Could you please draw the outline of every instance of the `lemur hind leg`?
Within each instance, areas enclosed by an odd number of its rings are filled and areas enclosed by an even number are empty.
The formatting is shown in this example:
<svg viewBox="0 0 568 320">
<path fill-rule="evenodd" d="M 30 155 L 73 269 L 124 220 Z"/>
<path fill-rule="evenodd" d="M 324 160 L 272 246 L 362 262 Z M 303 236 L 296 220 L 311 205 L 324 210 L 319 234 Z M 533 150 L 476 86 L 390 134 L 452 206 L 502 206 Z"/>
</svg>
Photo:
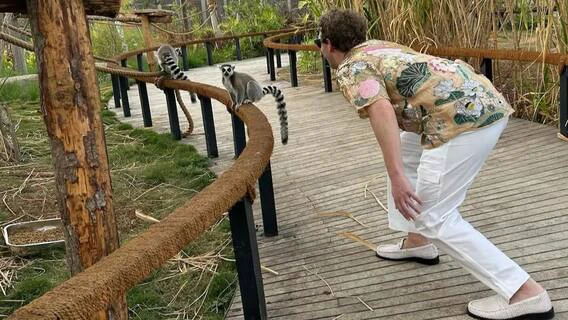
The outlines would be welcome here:
<svg viewBox="0 0 568 320">
<path fill-rule="evenodd" d="M 261 100 L 264 95 L 263 92 L 262 88 L 258 82 L 254 81 L 250 81 L 247 83 L 246 90 L 246 94 L 250 102 L 257 102 Z"/>
</svg>

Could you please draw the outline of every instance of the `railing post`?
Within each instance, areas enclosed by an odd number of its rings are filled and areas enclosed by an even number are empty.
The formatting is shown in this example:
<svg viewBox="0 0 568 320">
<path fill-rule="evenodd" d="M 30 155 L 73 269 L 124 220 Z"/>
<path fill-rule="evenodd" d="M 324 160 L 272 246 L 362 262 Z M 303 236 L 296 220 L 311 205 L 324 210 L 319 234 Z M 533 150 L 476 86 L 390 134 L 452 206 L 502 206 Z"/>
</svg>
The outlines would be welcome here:
<svg viewBox="0 0 568 320">
<path fill-rule="evenodd" d="M 130 90 L 128 83 L 128 78 L 126 77 L 122 77 L 122 81 L 124 82 L 127 89 L 125 90 Z M 123 59 L 122 61 L 121 59 L 121 66 L 126 68 L 127 66 L 127 59 Z"/>
<path fill-rule="evenodd" d="M 271 165 L 269 161 L 265 170 L 259 179 L 259 187 L 261 203 L 262 217 L 263 221 L 264 235 L 268 237 L 277 236 L 278 232 L 277 220 L 274 196 L 273 183 L 271 169 Z"/>
<path fill-rule="evenodd" d="M 274 49 L 272 48 L 268 48 L 269 66 L 270 79 L 271 81 L 275 81 L 276 79 L 275 73 L 274 56 Z"/>
<path fill-rule="evenodd" d="M 278 231 L 276 214 L 274 196 L 273 185 L 270 161 L 259 179 L 259 187 L 263 220 L 263 224 L 265 235 L 269 237 L 278 235 Z M 246 140 L 244 123 L 235 115 L 231 114 L 232 122 L 235 154 L 237 158 L 246 146 Z"/>
<path fill-rule="evenodd" d="M 491 81 L 493 81 L 493 75 L 492 60 L 488 58 L 483 58 L 481 62 L 480 69 L 481 71 L 485 76 L 487 78 Z"/>
<path fill-rule="evenodd" d="M 281 68 L 282 67 L 281 60 L 281 50 L 277 49 L 275 50 L 276 60 L 276 66 L 277 68 Z M 279 42 L 280 42 L 280 40 L 276 41 Z"/>
<path fill-rule="evenodd" d="M 297 56 L 296 51 L 292 50 L 288 50 L 289 60 L 289 66 L 290 78 L 292 87 L 296 87 L 298 86 L 297 65 Z M 290 41 L 289 42 L 289 43 L 294 44 L 296 44 L 298 40 L 297 36 L 292 36 Z"/>
<path fill-rule="evenodd" d="M 181 140 L 181 132 L 180 128 L 176 102 L 175 94 L 173 89 L 165 88 L 164 91 L 166 98 L 168 114 L 171 134 L 172 134 L 173 138 L 177 140 Z"/>
<path fill-rule="evenodd" d="M 243 309 L 244 319 L 267 319 L 265 298 L 259 256 L 251 203 L 245 196 L 244 198 L 236 203 L 229 211 L 229 217 L 235 257 L 242 303 Z"/>
<path fill-rule="evenodd" d="M 137 84 L 140 98 L 141 106 L 141 110 L 143 119 L 144 127 L 152 127 L 152 120 L 148 97 L 146 83 L 142 81 L 137 80 Z M 140 52 L 137 56 L 137 67 L 139 71 L 143 71 L 143 60 L 142 58 L 143 56 Z"/>
<path fill-rule="evenodd" d="M 331 92 L 333 91 L 332 87 L 331 70 L 329 63 L 322 55 L 323 74 L 324 78 L 325 92 Z"/>
<path fill-rule="evenodd" d="M 246 145 L 246 138 L 244 124 L 241 119 L 237 116 L 233 114 L 231 114 L 232 126 L 233 130 L 234 146 L 235 155 L 237 158 L 244 149 Z"/>
<path fill-rule="evenodd" d="M 206 45 L 207 57 L 207 62 L 209 66 L 211 66 L 213 65 L 213 61 L 212 46 L 211 42 L 206 42 L 205 45 Z"/>
<path fill-rule="evenodd" d="M 235 39 L 236 53 L 237 59 L 238 61 L 242 60 L 242 57 L 240 43 L 240 39 L 238 38 Z"/>
<path fill-rule="evenodd" d="M 216 137 L 215 127 L 211 102 L 211 98 L 204 96 L 198 95 L 201 105 L 201 107 L 203 122 L 206 144 L 207 154 L 209 158 L 218 158 L 218 151 Z"/>
<path fill-rule="evenodd" d="M 568 67 L 564 66 L 563 70 L 560 77 L 560 98 L 559 96 L 560 102 L 560 134 L 562 139 L 568 139 Z"/>
<path fill-rule="evenodd" d="M 119 108 L 121 107 L 121 103 L 120 98 L 121 100 L 120 89 L 120 80 L 119 76 L 111 74 L 111 78 L 113 94 L 115 108 Z"/>
<path fill-rule="evenodd" d="M 185 45 L 181 47 L 182 57 L 183 72 L 189 70 L 189 63 L 188 56 L 187 45 L 186 47 Z"/>
<path fill-rule="evenodd" d="M 290 72 L 291 86 L 294 87 L 298 87 L 297 63 L 297 60 L 296 51 L 292 50 L 288 50 L 289 60 L 289 66 Z"/>
<path fill-rule="evenodd" d="M 266 48 L 265 46 L 265 52 L 267 67 L 267 73 L 269 74 L 271 69 L 270 67 L 269 58 L 270 60 L 269 55 L 269 48 Z M 267 36 L 265 33 L 263 36 L 263 41 Z"/>
<path fill-rule="evenodd" d="M 129 100 L 127 91 L 128 89 L 128 78 L 124 77 L 120 77 L 119 83 L 120 87 L 122 104 L 123 112 L 124 117 L 130 117 L 131 115 L 129 104 Z M 122 67 L 126 66 L 126 60 L 122 60 L 121 63 Z"/>
</svg>

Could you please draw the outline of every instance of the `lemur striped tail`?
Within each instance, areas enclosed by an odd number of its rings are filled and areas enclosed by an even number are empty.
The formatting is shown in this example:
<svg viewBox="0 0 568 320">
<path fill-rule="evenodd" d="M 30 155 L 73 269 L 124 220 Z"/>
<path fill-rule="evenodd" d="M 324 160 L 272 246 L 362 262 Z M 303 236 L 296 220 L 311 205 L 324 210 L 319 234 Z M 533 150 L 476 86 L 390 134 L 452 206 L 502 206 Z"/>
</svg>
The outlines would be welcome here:
<svg viewBox="0 0 568 320">
<path fill-rule="evenodd" d="M 178 80 L 184 80 L 188 81 L 190 80 L 188 76 L 180 69 L 175 59 L 169 55 L 168 54 L 165 58 L 164 62 L 168 69 L 169 69 L 169 73 L 173 79 Z M 191 102 L 194 103 L 197 101 L 195 93 L 191 92 L 190 94 Z"/>
<path fill-rule="evenodd" d="M 287 115 L 286 102 L 284 101 L 284 97 L 280 89 L 274 86 L 267 86 L 262 88 L 264 96 L 270 92 L 275 99 L 277 104 L 277 109 L 279 117 L 281 129 L 281 140 L 283 144 L 287 144 L 288 140 L 288 122 Z"/>
</svg>

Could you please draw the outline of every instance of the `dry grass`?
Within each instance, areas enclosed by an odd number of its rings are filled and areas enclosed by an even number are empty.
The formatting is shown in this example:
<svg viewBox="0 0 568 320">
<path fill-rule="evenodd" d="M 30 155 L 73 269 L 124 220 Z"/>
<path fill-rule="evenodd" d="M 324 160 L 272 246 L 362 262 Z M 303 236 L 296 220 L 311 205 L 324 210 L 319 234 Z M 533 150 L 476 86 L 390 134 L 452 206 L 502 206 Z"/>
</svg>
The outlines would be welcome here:
<svg viewBox="0 0 568 320">
<path fill-rule="evenodd" d="M 507 49 L 568 53 L 568 1 L 550 0 L 435 0 L 408 1 L 404 0 L 352 1 L 342 0 L 303 0 L 302 3 L 309 13 L 305 20 L 315 22 L 322 13 L 332 7 L 347 8 L 364 13 L 369 22 L 369 37 L 391 41 L 423 48 L 434 46 Z M 539 64 L 514 63 L 502 61 L 497 63 L 494 73 L 496 85 L 502 89 L 517 111 L 515 116 L 543 123 L 558 124 L 558 107 L 559 77 L 556 67 Z M 477 66 L 479 62 L 470 60 L 473 65 Z"/>
</svg>

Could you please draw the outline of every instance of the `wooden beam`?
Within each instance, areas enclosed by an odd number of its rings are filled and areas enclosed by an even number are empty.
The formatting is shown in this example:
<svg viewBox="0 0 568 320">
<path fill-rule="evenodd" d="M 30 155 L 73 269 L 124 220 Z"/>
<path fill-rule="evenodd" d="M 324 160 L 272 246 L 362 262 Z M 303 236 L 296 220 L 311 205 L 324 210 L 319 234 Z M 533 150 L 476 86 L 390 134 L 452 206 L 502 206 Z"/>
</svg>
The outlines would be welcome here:
<svg viewBox="0 0 568 320">
<path fill-rule="evenodd" d="M 139 16 L 142 22 L 142 28 L 143 36 L 146 48 L 149 48 L 153 46 L 152 35 L 151 33 L 149 17 L 146 15 L 141 15 Z M 147 52 L 146 55 L 148 63 L 149 71 L 153 72 L 157 70 L 156 64 L 157 65 L 156 59 L 153 51 L 149 52 Z"/>
<path fill-rule="evenodd" d="M 85 9 L 87 14 L 92 15 L 98 15 L 102 16 L 115 17 L 118 13 L 120 9 L 121 0 L 87 0 L 83 1 Z M 0 12 L 24 13 L 28 12 L 28 8 L 25 1 L 19 0 L 4 0 L 0 2 Z"/>
<path fill-rule="evenodd" d="M 36 57 L 38 62 L 41 108 L 48 132 L 55 169 L 58 207 L 65 227 L 64 232 L 66 242 L 67 260 L 72 275 L 81 272 L 118 248 L 119 242 L 111 193 L 111 182 L 103 127 L 100 114 L 101 106 L 93 55 L 83 0 L 53 0 L 47 1 L 27 0 L 28 15 L 32 26 Z M 92 319 L 127 319 L 126 299 L 122 295 L 107 308 L 93 315 Z"/>
</svg>

